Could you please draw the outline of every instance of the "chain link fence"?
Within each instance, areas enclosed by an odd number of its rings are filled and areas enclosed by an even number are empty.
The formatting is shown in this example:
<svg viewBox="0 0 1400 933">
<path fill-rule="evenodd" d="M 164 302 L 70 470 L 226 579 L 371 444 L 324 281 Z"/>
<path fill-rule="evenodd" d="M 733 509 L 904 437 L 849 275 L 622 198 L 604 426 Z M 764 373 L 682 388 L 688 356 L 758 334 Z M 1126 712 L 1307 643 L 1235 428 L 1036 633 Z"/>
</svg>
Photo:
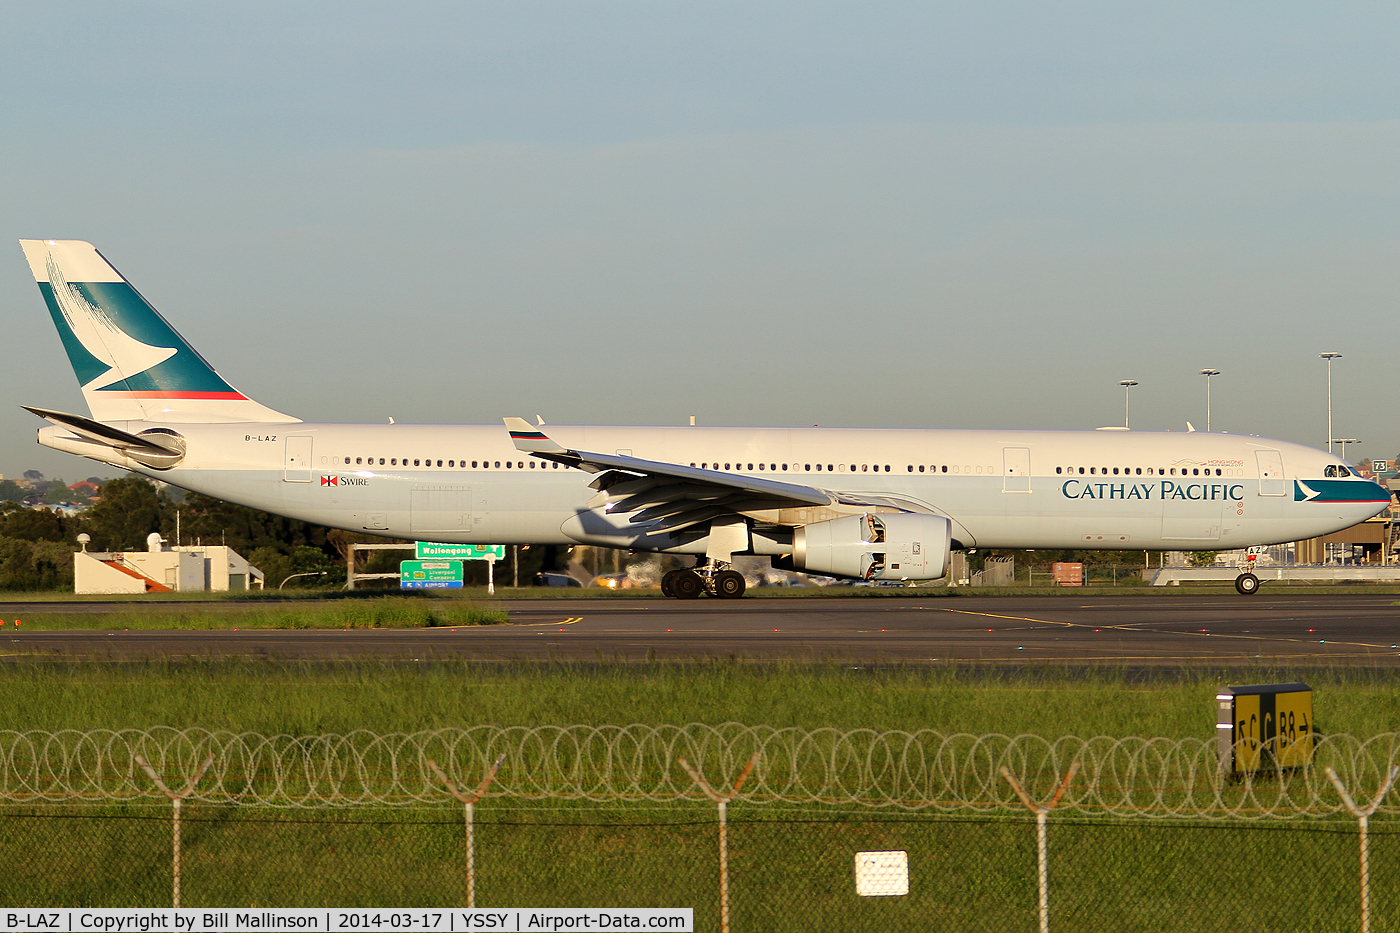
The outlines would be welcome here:
<svg viewBox="0 0 1400 933">
<path fill-rule="evenodd" d="M 1213 759 L 1213 742 L 1122 740 L 783 730 L 728 726 L 463 730 L 391 736 L 256 736 L 186 730 L 0 734 L 0 903 L 11 907 L 170 905 L 175 877 L 172 805 L 135 760 L 146 759 L 174 796 L 209 762 L 180 808 L 180 897 L 189 906 L 551 906 L 694 907 L 697 930 L 1346 930 L 1362 926 L 1358 820 L 1323 770 L 1331 766 L 1358 806 L 1380 803 L 1369 822 L 1370 930 L 1400 929 L 1400 821 L 1393 795 L 1376 799 L 1395 769 L 1396 736 L 1326 738 L 1309 767 L 1228 777 Z M 908 894 L 859 897 L 854 880 L 857 852 L 907 852 Z M 1064 793 L 1039 824 L 1013 787 L 1043 808 L 1063 783 Z M 1038 834 L 1045 828 L 1046 908 L 1042 915 Z"/>
</svg>

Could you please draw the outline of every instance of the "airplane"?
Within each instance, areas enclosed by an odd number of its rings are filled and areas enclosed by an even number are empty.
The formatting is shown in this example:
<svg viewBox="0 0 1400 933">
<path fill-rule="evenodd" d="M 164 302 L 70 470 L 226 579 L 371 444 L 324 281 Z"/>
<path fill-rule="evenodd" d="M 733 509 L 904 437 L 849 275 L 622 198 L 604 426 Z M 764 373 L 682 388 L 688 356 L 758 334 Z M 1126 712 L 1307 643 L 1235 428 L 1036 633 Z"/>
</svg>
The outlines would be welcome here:
<svg viewBox="0 0 1400 933">
<path fill-rule="evenodd" d="M 737 598 L 745 593 L 745 578 L 731 567 L 736 555 L 767 555 L 775 567 L 867 581 L 929 582 L 947 576 L 952 552 L 975 549 L 1225 550 L 1311 538 L 1340 530 L 1381 512 L 1390 494 L 1327 452 L 1290 442 L 1219 432 L 1146 432 L 1123 429 L 1035 430 L 550 425 L 507 416 L 503 426 L 309 423 L 264 406 L 227 383 L 90 243 L 73 240 L 19 241 L 83 391 L 90 416 L 25 406 L 51 424 L 38 430 L 38 443 L 238 504 L 321 525 L 401 539 L 451 543 L 590 545 L 695 557 L 695 567 L 665 574 L 661 586 L 666 596 Z M 1240 594 L 1257 592 L 1258 576 L 1244 571 L 1235 581 Z"/>
</svg>

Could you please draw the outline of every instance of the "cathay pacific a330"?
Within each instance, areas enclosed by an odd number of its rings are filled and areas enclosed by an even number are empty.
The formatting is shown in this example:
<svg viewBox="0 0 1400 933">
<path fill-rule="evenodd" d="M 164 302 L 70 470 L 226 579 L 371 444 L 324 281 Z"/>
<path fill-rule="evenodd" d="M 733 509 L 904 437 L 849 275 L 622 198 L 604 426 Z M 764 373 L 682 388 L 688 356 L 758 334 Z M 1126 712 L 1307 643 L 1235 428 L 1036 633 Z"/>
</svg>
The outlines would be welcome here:
<svg viewBox="0 0 1400 933">
<path fill-rule="evenodd" d="M 742 596 L 745 578 L 730 567 L 736 555 L 770 555 L 774 566 L 862 580 L 923 581 L 942 578 L 956 549 L 1001 548 L 1218 550 L 1290 541 L 1332 533 L 1376 514 L 1389 504 L 1389 494 L 1326 451 L 1248 435 L 1203 432 L 549 425 L 508 416 L 502 425 L 308 423 L 253 401 L 224 380 L 89 242 L 67 240 L 20 241 L 89 407 L 87 416 L 34 407 L 28 410 L 52 423 L 38 431 L 38 443 L 235 503 L 322 525 L 398 538 L 440 542 L 588 545 L 694 556 L 695 568 L 668 573 L 662 590 L 677 598 Z M 1257 590 L 1258 579 L 1245 572 L 1235 583 L 1242 593 Z"/>
</svg>

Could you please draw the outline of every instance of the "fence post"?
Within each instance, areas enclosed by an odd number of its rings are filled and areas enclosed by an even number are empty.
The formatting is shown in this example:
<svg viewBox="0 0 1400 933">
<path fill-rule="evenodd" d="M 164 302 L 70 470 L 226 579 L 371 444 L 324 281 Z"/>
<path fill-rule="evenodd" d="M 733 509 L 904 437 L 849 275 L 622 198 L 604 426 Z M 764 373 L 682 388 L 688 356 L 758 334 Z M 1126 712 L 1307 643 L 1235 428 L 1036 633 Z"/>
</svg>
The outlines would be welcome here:
<svg viewBox="0 0 1400 933">
<path fill-rule="evenodd" d="M 1360 933 L 1369 933 L 1370 926 L 1369 871 L 1369 855 L 1368 832 L 1369 817 L 1373 814 L 1400 774 L 1400 766 L 1392 766 L 1384 782 L 1368 806 L 1362 809 L 1357 806 L 1332 767 L 1328 766 L 1324 771 L 1336 788 L 1345 806 L 1359 821 L 1360 894 L 1361 914 Z"/>
<path fill-rule="evenodd" d="M 181 908 L 181 808 L 183 800 L 191 795 L 195 786 L 213 764 L 214 756 L 210 754 L 181 791 L 175 792 L 170 789 L 143 756 L 137 754 L 133 758 L 145 771 L 160 791 L 172 801 L 173 816 L 172 825 L 172 898 L 174 908 Z"/>
<path fill-rule="evenodd" d="M 1006 765 L 1000 768 L 1000 772 L 1027 808 L 1036 816 L 1037 830 L 1038 886 L 1039 894 L 1039 933 L 1048 933 L 1049 927 L 1048 918 L 1049 898 L 1048 875 L 1048 855 L 1047 826 L 1049 813 L 1059 802 L 1080 767 L 1080 763 L 1077 759 L 1071 765 L 1048 804 L 1040 805 L 1032 801 Z"/>
<path fill-rule="evenodd" d="M 427 763 L 447 789 L 449 794 L 464 805 L 466 881 L 467 887 L 467 909 L 475 908 L 474 839 L 474 804 L 483 797 L 488 786 L 507 756 L 503 753 L 495 760 L 474 792 L 469 794 L 462 791 L 447 776 L 433 759 L 428 759 Z"/>
<path fill-rule="evenodd" d="M 691 766 L 683 756 L 678 759 L 679 763 L 700 788 L 704 794 L 718 804 L 718 839 L 719 845 L 721 933 L 729 933 L 729 892 L 727 838 L 727 804 L 737 796 L 758 760 L 760 754 L 756 752 L 737 778 L 730 793 L 725 795 L 716 792 L 697 769 Z"/>
</svg>

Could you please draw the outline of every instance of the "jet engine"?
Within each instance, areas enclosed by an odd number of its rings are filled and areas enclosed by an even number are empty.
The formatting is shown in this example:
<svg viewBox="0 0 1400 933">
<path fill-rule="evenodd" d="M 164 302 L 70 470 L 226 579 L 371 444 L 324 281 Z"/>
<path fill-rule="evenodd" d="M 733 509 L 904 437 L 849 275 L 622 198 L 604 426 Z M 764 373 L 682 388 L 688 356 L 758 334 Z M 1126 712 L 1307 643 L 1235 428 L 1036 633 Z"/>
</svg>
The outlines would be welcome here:
<svg viewBox="0 0 1400 933">
<path fill-rule="evenodd" d="M 868 580 L 935 580 L 946 575 L 951 547 L 951 525 L 948 519 L 936 515 L 904 513 L 878 514 L 868 513 L 805 525 L 794 529 L 793 569 Z"/>
</svg>

